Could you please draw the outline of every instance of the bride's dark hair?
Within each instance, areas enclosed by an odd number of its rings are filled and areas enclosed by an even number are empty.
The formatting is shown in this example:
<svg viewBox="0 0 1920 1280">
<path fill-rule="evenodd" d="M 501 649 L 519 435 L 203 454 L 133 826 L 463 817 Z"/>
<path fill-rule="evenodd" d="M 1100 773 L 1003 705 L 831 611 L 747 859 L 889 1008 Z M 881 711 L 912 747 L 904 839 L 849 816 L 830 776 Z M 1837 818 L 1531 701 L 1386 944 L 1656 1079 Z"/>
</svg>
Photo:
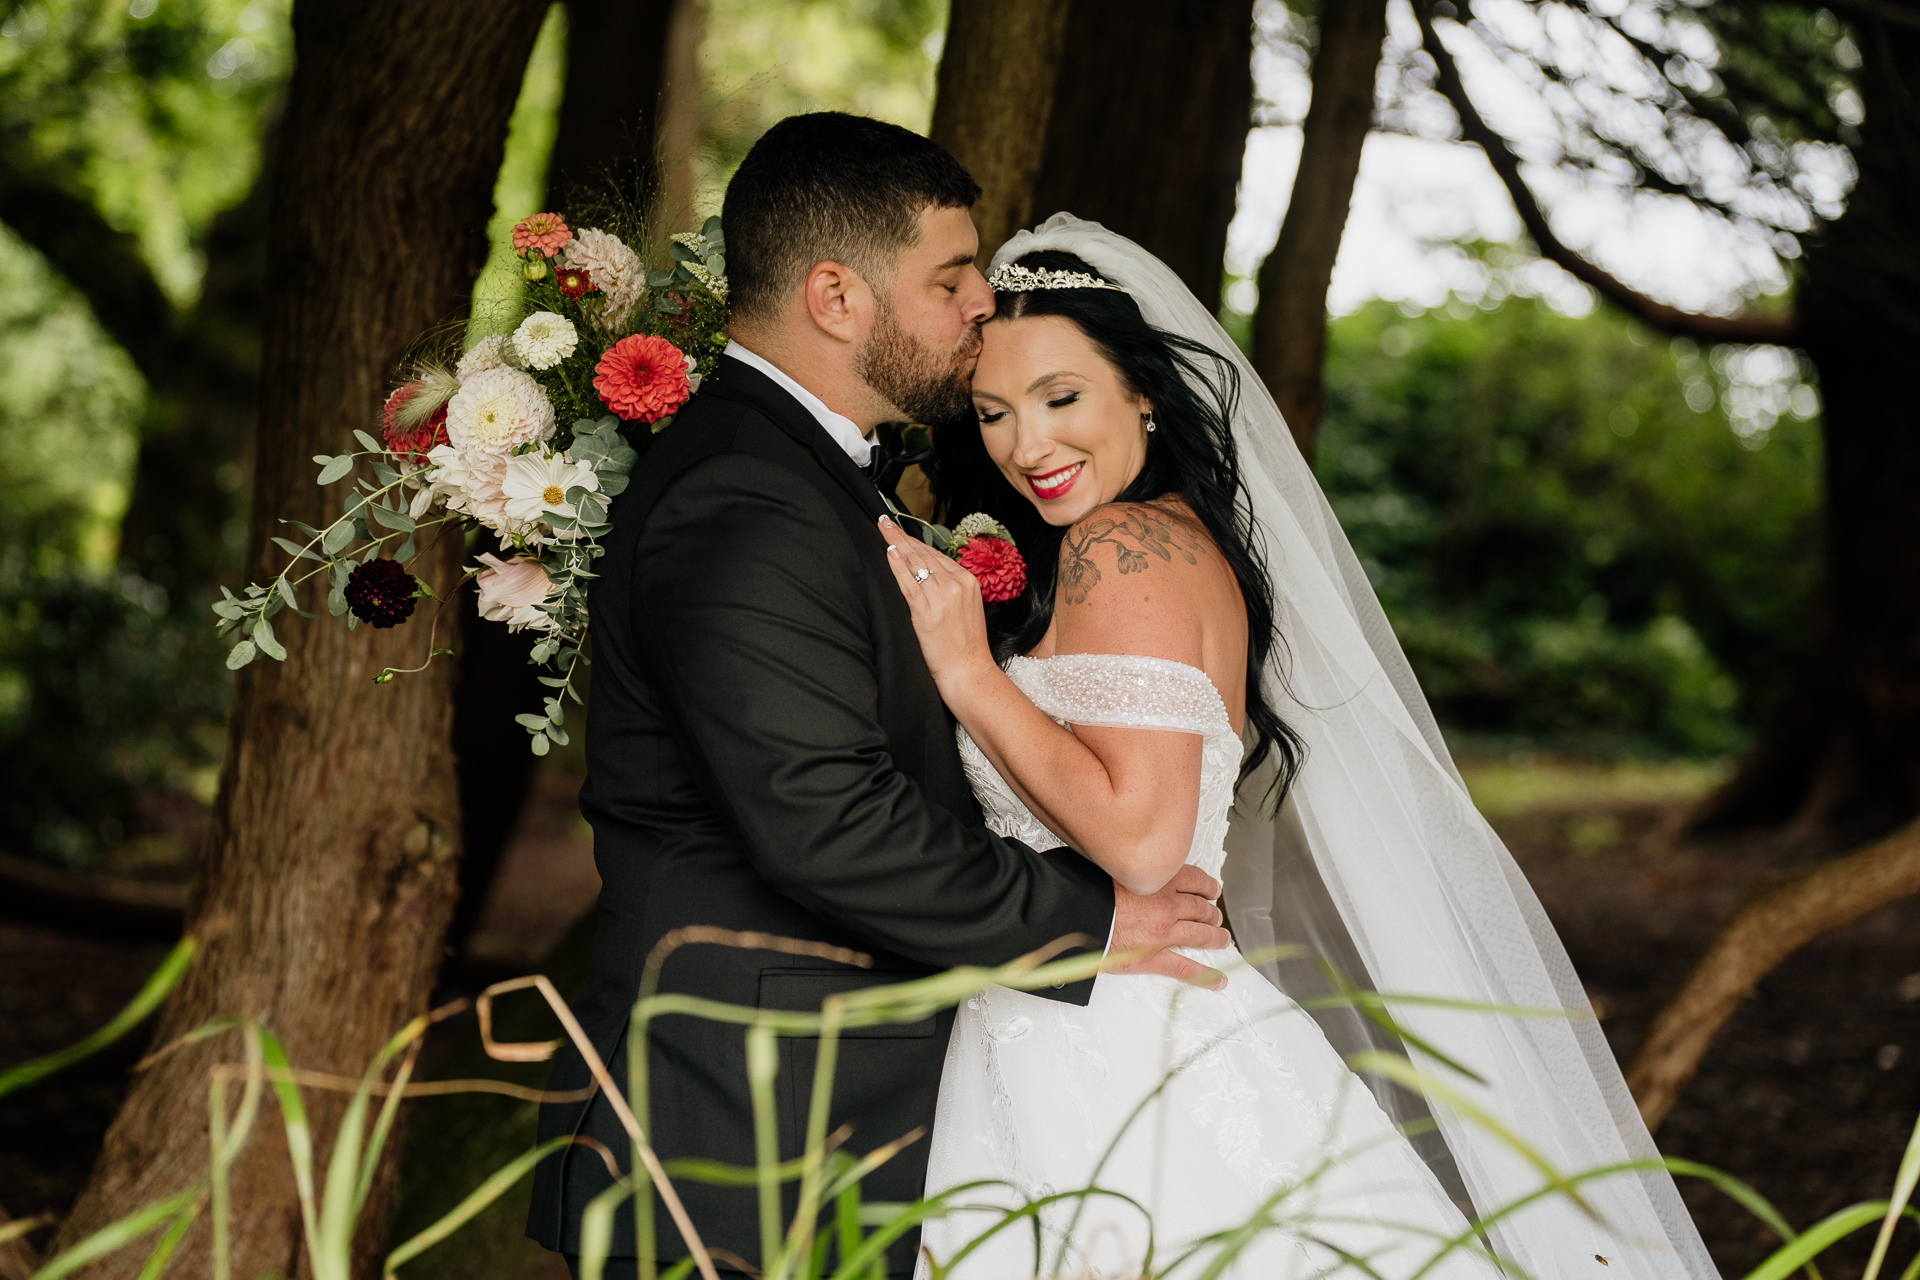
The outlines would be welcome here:
<svg viewBox="0 0 1920 1280">
<path fill-rule="evenodd" d="M 1280 770 L 1273 796 L 1284 796 L 1302 760 L 1304 743 L 1268 703 L 1261 679 L 1271 650 L 1278 643 L 1271 580 L 1256 539 L 1231 427 L 1240 387 L 1237 368 L 1206 346 L 1148 325 L 1131 295 L 1111 289 L 1067 289 L 997 293 L 994 321 L 1053 315 L 1072 321 L 1116 370 L 1127 390 L 1150 400 L 1157 429 L 1149 437 L 1143 469 L 1114 500 L 1123 503 L 1148 502 L 1174 494 L 1183 498 L 1224 556 L 1238 583 L 1248 622 L 1245 716 L 1255 735 L 1242 767 L 1242 779 L 1275 753 Z M 1009 526 L 1023 552 L 1031 578 L 1027 595 L 995 611 L 996 658 L 1029 652 L 1043 638 L 1053 619 L 1060 544 L 1067 530 L 1050 525 L 1006 481 L 986 453 L 976 421 L 934 429 L 934 492 L 947 519 L 983 509 Z M 1043 249 L 1018 258 L 1018 265 L 1104 277 L 1074 254 Z"/>
</svg>

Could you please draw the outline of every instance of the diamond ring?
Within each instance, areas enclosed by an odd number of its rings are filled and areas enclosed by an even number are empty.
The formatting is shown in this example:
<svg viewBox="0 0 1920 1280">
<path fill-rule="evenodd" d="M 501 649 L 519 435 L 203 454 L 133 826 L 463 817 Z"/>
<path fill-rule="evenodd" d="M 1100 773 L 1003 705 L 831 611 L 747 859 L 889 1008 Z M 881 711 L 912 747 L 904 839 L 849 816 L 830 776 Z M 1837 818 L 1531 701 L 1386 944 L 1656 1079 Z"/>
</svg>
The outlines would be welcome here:
<svg viewBox="0 0 1920 1280">
<path fill-rule="evenodd" d="M 914 570 L 914 580 L 918 583 L 924 583 L 931 575 L 931 571 L 924 567 Z"/>
</svg>

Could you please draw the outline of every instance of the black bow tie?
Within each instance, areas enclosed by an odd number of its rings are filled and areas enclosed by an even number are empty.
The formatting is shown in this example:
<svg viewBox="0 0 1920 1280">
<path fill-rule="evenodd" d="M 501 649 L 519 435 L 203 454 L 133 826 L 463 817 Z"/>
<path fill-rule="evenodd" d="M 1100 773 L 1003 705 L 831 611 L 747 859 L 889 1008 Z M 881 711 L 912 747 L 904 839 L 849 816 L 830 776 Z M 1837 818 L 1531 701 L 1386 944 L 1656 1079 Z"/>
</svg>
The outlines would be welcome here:
<svg viewBox="0 0 1920 1280">
<path fill-rule="evenodd" d="M 868 462 L 859 468 L 882 494 L 891 501 L 898 501 L 895 489 L 900 478 L 909 467 L 923 463 L 931 458 L 933 451 L 930 446 L 909 450 L 904 450 L 901 430 L 897 427 L 883 426 L 879 430 L 881 441 L 873 445 Z"/>
</svg>

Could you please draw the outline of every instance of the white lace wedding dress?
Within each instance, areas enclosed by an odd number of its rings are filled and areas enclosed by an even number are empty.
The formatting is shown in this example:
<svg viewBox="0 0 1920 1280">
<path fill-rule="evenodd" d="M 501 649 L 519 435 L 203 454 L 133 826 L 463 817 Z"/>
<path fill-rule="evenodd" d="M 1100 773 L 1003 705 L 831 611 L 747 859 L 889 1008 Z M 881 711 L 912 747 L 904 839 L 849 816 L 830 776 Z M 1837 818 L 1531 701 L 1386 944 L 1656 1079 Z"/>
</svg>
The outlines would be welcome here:
<svg viewBox="0 0 1920 1280">
<path fill-rule="evenodd" d="M 1342 1250 L 1386 1278 L 1410 1276 L 1467 1225 L 1438 1182 L 1304 1012 L 1231 950 L 1186 953 L 1230 975 L 1226 989 L 1215 993 L 1154 976 L 1101 975 L 1085 1008 L 995 986 L 968 1000 L 958 1013 L 945 1065 L 927 1180 L 928 1195 L 984 1180 L 1011 1185 L 965 1193 L 955 1203 L 1006 1206 L 1095 1185 L 1121 1195 L 1058 1201 L 1042 1213 L 1039 1265 L 1031 1223 L 1009 1226 L 966 1257 L 950 1275 L 968 1280 L 1093 1276 L 1111 1280 L 1143 1274 L 1151 1229 L 1153 1274 L 1160 1275 L 1196 1241 L 1241 1227 L 1265 1210 L 1277 1224 L 1247 1243 L 1226 1275 L 1270 1279 L 1338 1272 Z M 1193 732 L 1204 739 L 1198 822 L 1187 862 L 1218 876 L 1242 745 L 1207 674 L 1179 662 L 1126 654 L 1012 658 L 1007 673 L 1040 709 L 1064 724 Z M 1042 849 L 1063 844 L 1029 812 L 962 729 L 960 752 L 991 829 Z M 922 1241 L 943 1264 L 1003 1216 L 975 1210 L 926 1223 Z M 1497 1275 L 1488 1261 L 1462 1248 L 1429 1273 L 1451 1279 Z M 1198 1275 L 1218 1248 L 1204 1245 L 1171 1275 Z"/>
</svg>

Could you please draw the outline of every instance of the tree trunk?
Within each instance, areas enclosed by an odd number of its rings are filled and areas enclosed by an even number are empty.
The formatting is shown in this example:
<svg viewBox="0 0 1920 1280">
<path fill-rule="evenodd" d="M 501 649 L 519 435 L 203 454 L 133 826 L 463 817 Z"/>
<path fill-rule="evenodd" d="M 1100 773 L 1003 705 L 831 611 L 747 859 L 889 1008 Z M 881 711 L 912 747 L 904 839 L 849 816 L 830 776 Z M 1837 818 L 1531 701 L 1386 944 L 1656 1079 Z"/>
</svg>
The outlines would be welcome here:
<svg viewBox="0 0 1920 1280">
<path fill-rule="evenodd" d="M 1791 823 L 1803 833 L 1843 848 L 1895 828 L 1920 811 L 1920 540 L 1912 531 L 1915 494 L 1920 491 L 1920 407 L 1913 398 L 1908 363 L 1920 345 L 1920 258 L 1912 234 L 1912 210 L 1920 204 L 1920 112 L 1899 76 L 1920 63 L 1920 30 L 1889 23 L 1863 24 L 1854 32 L 1866 56 L 1857 81 L 1867 111 L 1860 145 L 1852 149 L 1861 174 L 1845 211 L 1809 249 L 1797 303 L 1805 349 L 1820 373 L 1825 453 L 1823 576 L 1810 665 L 1734 779 L 1703 808 L 1697 825 L 1703 829 Z"/>
<path fill-rule="evenodd" d="M 163 1044 L 216 1016 L 245 1014 L 272 1028 L 298 1066 L 358 1075 L 385 1039 L 427 1000 L 452 899 L 459 825 L 448 736 L 452 671 L 443 663 L 384 687 L 370 681 L 383 667 L 417 665 L 429 642 L 421 624 L 380 632 L 283 616 L 287 662 L 260 661 L 243 670 L 201 890 L 188 924 L 204 950 L 164 1008 L 155 1036 Z M 284 559 L 266 540 L 282 514 L 321 524 L 340 508 L 342 488 L 316 489 L 310 456 L 353 448 L 349 431 L 373 422 L 398 360 L 425 329 L 461 311 L 486 251 L 484 233 L 508 118 L 544 7 L 540 0 L 340 0 L 295 9 L 295 70 L 274 177 L 250 571 L 264 581 Z M 231 1038 L 172 1055 L 139 1076 L 110 1132 L 91 1181 L 55 1242 L 61 1247 L 205 1174 L 207 1067 L 238 1054 Z M 238 1275 L 304 1272 L 300 1211 L 271 1110 L 235 1171 L 234 1264 Z M 364 1274 L 383 1239 L 392 1178 L 389 1155 L 355 1244 Z M 417 566 L 444 593 L 460 569 L 460 540 L 446 537 Z M 319 1151 L 328 1151 L 340 1102 L 318 1094 L 311 1099 Z M 187 1237 L 181 1272 L 206 1271 L 208 1236 L 204 1217 Z M 97 1275 L 135 1275 L 144 1251 L 126 1249 L 91 1268 Z"/>
<path fill-rule="evenodd" d="M 1312 70 L 1312 95 L 1297 173 L 1277 243 L 1259 270 L 1259 305 L 1253 328 L 1252 361 L 1278 404 L 1302 452 L 1311 460 L 1324 397 L 1323 372 L 1327 339 L 1326 296 L 1349 210 L 1365 139 L 1373 124 L 1376 72 L 1386 31 L 1385 5 L 1379 0 L 1332 0 L 1321 8 L 1319 39 Z"/>
<path fill-rule="evenodd" d="M 966 165 L 985 190 L 972 213 L 981 238 L 980 262 L 983 268 L 995 250 L 1014 233 L 1035 223 L 1034 198 L 1047 140 L 1068 17 L 1069 0 L 954 0 L 939 70 L 931 137 Z"/>
<path fill-rule="evenodd" d="M 1045 124 L 1046 145 L 1031 205 L 1034 221 L 1064 210 L 1130 237 L 1167 262 L 1208 308 L 1218 305 L 1227 229 L 1232 218 L 1252 103 L 1251 6 L 1244 0 L 1195 0 L 1177 5 L 1158 0 L 1071 0 L 1053 105 Z"/>
<path fill-rule="evenodd" d="M 598 185 L 609 179 L 650 204 L 657 184 L 655 151 L 665 47 L 676 0 L 567 0 L 568 34 L 566 85 L 550 167 L 550 190 L 563 184 Z"/>
</svg>

